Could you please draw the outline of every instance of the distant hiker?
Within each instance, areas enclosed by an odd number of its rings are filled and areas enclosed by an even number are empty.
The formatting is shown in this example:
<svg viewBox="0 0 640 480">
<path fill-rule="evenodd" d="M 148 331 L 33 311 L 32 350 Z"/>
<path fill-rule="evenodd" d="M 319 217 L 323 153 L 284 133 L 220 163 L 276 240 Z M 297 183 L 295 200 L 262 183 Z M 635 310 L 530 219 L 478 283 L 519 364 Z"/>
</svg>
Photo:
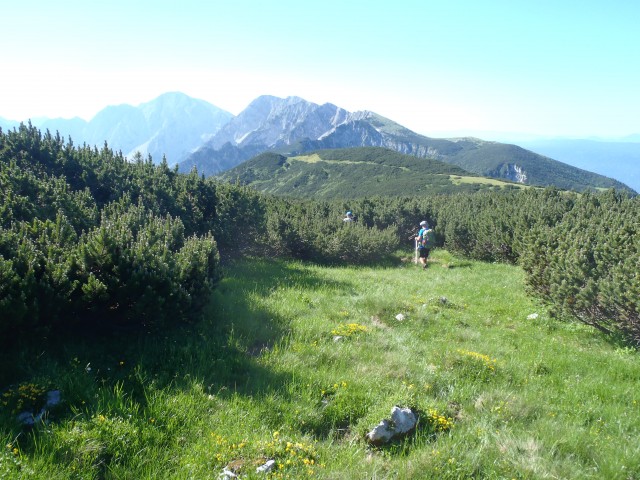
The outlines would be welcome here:
<svg viewBox="0 0 640 480">
<path fill-rule="evenodd" d="M 343 222 L 352 222 L 355 220 L 351 211 L 347 211 L 344 218 L 343 217 Z"/>
<path fill-rule="evenodd" d="M 420 230 L 415 238 L 416 244 L 418 251 L 419 256 L 419 260 L 425 270 L 427 267 L 427 260 L 434 243 L 434 231 L 429 226 L 427 221 L 420 221 Z"/>
</svg>

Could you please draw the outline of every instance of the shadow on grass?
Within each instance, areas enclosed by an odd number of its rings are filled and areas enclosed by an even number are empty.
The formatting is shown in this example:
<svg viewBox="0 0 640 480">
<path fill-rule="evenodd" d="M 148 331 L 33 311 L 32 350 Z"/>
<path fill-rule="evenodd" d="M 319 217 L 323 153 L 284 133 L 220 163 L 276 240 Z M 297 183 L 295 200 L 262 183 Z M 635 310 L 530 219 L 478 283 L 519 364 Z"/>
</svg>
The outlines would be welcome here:
<svg viewBox="0 0 640 480">
<path fill-rule="evenodd" d="M 267 298 L 281 289 L 293 287 L 309 290 L 321 288 L 343 290 L 353 286 L 323 278 L 312 269 L 299 263 L 256 259 L 241 261 L 226 268 L 225 277 L 213 294 L 210 303 L 199 320 L 171 325 L 151 331 L 138 330 L 49 332 L 46 337 L 36 338 L 3 353 L 4 368 L 13 372 L 2 377 L 5 384 L 0 385 L 0 392 L 18 384 L 35 383 L 47 389 L 61 389 L 64 405 L 52 416 L 53 421 L 71 417 L 80 411 L 92 414 L 108 408 L 118 389 L 143 409 L 147 406 L 148 388 L 163 389 L 168 392 L 192 390 L 194 382 L 201 384 L 207 393 L 225 392 L 257 397 L 275 394 L 285 401 L 289 396 L 287 388 L 295 372 L 272 370 L 260 363 L 259 354 L 287 341 L 290 321 L 263 307 L 258 300 Z M 8 416 L 0 430 L 7 432 L 19 428 Z"/>
<path fill-rule="evenodd" d="M 322 289 L 341 291 L 354 288 L 351 284 L 329 280 L 316 274 L 313 267 L 306 263 L 274 261 L 262 259 L 250 259 L 238 263 L 228 270 L 225 279 L 213 296 L 212 302 L 200 326 L 211 339 L 208 343 L 192 350 L 202 352 L 208 348 L 220 348 L 219 355 L 214 355 L 216 364 L 203 361 L 194 367 L 210 389 L 226 389 L 253 396 L 276 392 L 280 395 L 285 395 L 293 373 L 272 373 L 259 363 L 259 355 L 287 341 L 290 331 L 289 320 L 259 305 L 261 299 L 266 299 L 282 290 L 294 288 L 303 291 Z"/>
</svg>

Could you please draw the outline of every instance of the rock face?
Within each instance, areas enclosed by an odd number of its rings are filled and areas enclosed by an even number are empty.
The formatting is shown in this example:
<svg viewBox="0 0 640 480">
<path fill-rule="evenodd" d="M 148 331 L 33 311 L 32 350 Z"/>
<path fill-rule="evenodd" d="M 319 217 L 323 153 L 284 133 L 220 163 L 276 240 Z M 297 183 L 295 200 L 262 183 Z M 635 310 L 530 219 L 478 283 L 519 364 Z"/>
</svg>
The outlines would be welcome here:
<svg viewBox="0 0 640 480">
<path fill-rule="evenodd" d="M 516 164 L 508 164 L 508 172 L 506 178 L 515 182 L 524 184 L 527 180 L 527 174 L 522 167 Z"/>
<path fill-rule="evenodd" d="M 391 419 L 385 419 L 368 433 L 366 437 L 368 442 L 376 447 L 387 443 L 396 438 L 399 438 L 409 433 L 415 429 L 417 422 L 417 416 L 411 409 L 394 406 L 391 411 Z"/>
<path fill-rule="evenodd" d="M 332 104 L 317 105 L 297 97 L 288 97 L 284 99 L 271 96 L 261 96 L 256 99 L 243 111 L 226 124 L 205 146 L 217 150 L 227 143 L 240 148 L 251 145 L 260 145 L 270 149 L 277 148 L 284 145 L 289 145 L 303 138 L 318 139 L 330 130 L 345 122 L 348 112 Z"/>
<path fill-rule="evenodd" d="M 446 155 L 460 151 L 464 148 L 464 142 L 458 142 L 422 137 L 392 121 L 369 111 L 349 112 L 330 103 L 319 105 L 297 97 L 278 98 L 271 96 L 260 96 L 242 112 L 227 123 L 200 148 L 194 152 L 179 167 L 181 171 L 188 171 L 195 166 L 203 174 L 216 174 L 228 169 L 264 151 L 284 151 L 288 153 L 302 153 L 314 150 L 351 147 L 383 147 L 414 156 L 444 159 Z"/>
</svg>

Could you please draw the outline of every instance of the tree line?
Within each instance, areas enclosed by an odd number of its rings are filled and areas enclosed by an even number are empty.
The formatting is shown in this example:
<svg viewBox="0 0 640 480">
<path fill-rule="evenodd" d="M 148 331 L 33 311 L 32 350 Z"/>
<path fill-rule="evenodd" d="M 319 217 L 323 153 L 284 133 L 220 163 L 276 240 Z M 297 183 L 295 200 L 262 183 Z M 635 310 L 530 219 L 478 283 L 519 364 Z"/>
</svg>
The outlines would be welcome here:
<svg viewBox="0 0 640 480">
<path fill-rule="evenodd" d="M 311 201 L 261 194 L 247 187 L 224 183 L 192 172 L 186 175 L 169 168 L 165 159 L 157 166 L 150 157 L 136 156 L 130 161 L 108 147 L 76 146 L 72 141 L 25 124 L 0 136 L 0 333 L 73 326 L 152 325 L 198 316 L 221 277 L 224 260 L 245 255 L 290 257 L 328 264 L 342 263 L 355 264 L 377 262 L 413 245 L 408 239 L 424 218 L 436 228 L 438 244 L 455 253 L 476 259 L 520 264 L 526 272 L 529 290 L 553 306 L 557 314 L 568 314 L 613 335 L 622 335 L 631 342 L 640 343 L 639 297 L 640 243 L 638 237 L 639 199 L 614 191 L 580 194 L 551 188 L 414 197 L 370 197 L 348 201 Z M 353 210 L 358 220 L 346 226 L 341 218 L 346 210 Z"/>
</svg>

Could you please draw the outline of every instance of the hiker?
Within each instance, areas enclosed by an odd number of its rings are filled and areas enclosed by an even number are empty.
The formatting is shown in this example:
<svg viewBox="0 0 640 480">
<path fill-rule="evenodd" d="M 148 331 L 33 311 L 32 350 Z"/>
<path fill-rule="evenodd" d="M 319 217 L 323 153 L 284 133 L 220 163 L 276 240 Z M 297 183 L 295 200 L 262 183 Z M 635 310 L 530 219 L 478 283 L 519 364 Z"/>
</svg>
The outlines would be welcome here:
<svg viewBox="0 0 640 480">
<path fill-rule="evenodd" d="M 351 211 L 347 211 L 344 218 L 343 217 L 343 222 L 353 222 L 354 220 L 353 215 Z"/>
<path fill-rule="evenodd" d="M 424 220 L 420 222 L 420 229 L 415 239 L 418 249 L 419 256 L 419 260 L 422 265 L 423 270 L 427 268 L 427 260 L 431 249 L 433 245 L 433 239 L 434 231 L 429 227 L 428 222 Z"/>
</svg>

